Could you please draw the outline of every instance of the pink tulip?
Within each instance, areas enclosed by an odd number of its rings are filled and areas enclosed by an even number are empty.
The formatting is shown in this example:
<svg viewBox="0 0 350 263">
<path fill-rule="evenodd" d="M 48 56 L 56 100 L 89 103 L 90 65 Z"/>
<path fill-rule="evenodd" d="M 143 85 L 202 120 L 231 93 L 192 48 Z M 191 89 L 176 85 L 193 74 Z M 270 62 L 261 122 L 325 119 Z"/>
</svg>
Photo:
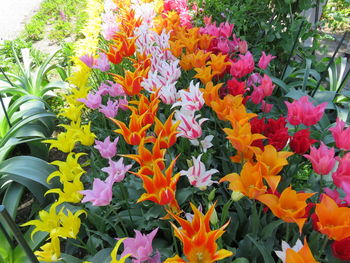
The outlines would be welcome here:
<svg viewBox="0 0 350 263">
<path fill-rule="evenodd" d="M 261 108 L 264 113 L 269 113 L 272 109 L 274 105 L 272 104 L 267 103 L 263 100 L 261 103 Z"/>
<path fill-rule="evenodd" d="M 122 258 L 128 254 L 131 254 L 134 263 L 151 262 L 155 262 L 154 257 L 159 257 L 156 255 L 152 257 L 153 252 L 152 243 L 155 236 L 159 228 L 155 228 L 151 233 L 145 235 L 143 234 L 139 231 L 138 230 L 134 230 L 136 235 L 135 234 L 135 238 L 126 238 L 123 242 L 124 246 L 124 250 L 121 255 L 121 259 Z"/>
<path fill-rule="evenodd" d="M 94 206 L 104 206 L 109 205 L 112 199 L 112 185 L 97 178 L 95 178 L 93 183 L 93 187 L 92 190 L 88 190 L 80 191 L 80 193 L 84 195 L 84 197 L 81 202 L 83 203 L 88 202 L 92 202 L 93 207 Z"/>
<path fill-rule="evenodd" d="M 110 64 L 107 55 L 104 53 L 100 53 L 98 58 L 95 62 L 95 63 L 92 67 L 92 68 L 96 68 L 104 72 L 108 71 L 110 68 Z"/>
<path fill-rule="evenodd" d="M 100 153 L 103 158 L 109 159 L 115 156 L 117 148 L 117 145 L 119 138 L 118 136 L 113 142 L 111 141 L 110 140 L 110 136 L 107 136 L 103 142 L 101 141 L 95 140 L 95 144 L 94 148 L 96 148 Z"/>
<path fill-rule="evenodd" d="M 125 96 L 125 93 L 121 85 L 117 83 L 107 80 L 106 83 L 102 83 L 98 89 L 98 92 L 101 96 L 109 94 L 111 97 L 124 96 Z"/>
<path fill-rule="evenodd" d="M 333 148 L 328 149 L 326 145 L 322 142 L 318 150 L 316 147 L 310 147 L 310 154 L 308 154 L 302 155 L 306 158 L 312 163 L 313 169 L 317 174 L 322 175 L 326 175 L 330 173 L 334 167 L 336 163 L 336 161 L 334 157 L 335 152 Z"/>
<path fill-rule="evenodd" d="M 350 150 L 350 127 L 349 127 L 345 129 L 345 122 L 337 118 L 336 122 L 336 126 L 329 129 L 331 131 L 337 147 L 340 149 L 347 151 Z"/>
<path fill-rule="evenodd" d="M 223 21 L 219 26 L 219 35 L 226 38 L 230 38 L 231 34 L 232 36 L 232 31 L 234 27 L 234 24 L 229 24 L 226 20 L 225 24 Z"/>
<path fill-rule="evenodd" d="M 275 85 L 272 84 L 272 81 L 269 76 L 265 74 L 261 81 L 261 85 L 257 87 L 254 86 L 254 90 L 251 95 L 251 100 L 254 104 L 258 104 L 267 96 L 271 96 L 274 88 L 275 88 Z"/>
<path fill-rule="evenodd" d="M 102 99 L 99 93 L 95 93 L 89 92 L 86 99 L 84 98 L 77 99 L 77 101 L 83 102 L 88 108 L 92 109 L 96 109 L 101 106 Z"/>
<path fill-rule="evenodd" d="M 78 58 L 84 63 L 84 64 L 90 68 L 92 68 L 95 64 L 96 62 L 93 56 L 93 55 L 86 54 Z"/>
<path fill-rule="evenodd" d="M 108 99 L 106 107 L 105 105 L 100 105 L 100 107 L 99 112 L 103 113 L 107 118 L 113 118 L 117 115 L 119 107 L 118 101 L 116 101 L 114 102 L 109 99 Z"/>
<path fill-rule="evenodd" d="M 350 152 L 349 152 L 341 159 L 339 159 L 339 164 L 337 169 L 332 175 L 333 180 L 335 185 L 340 188 L 342 188 L 347 195 L 345 199 L 349 204 L 350 198 Z"/>
<path fill-rule="evenodd" d="M 112 185 L 117 182 L 121 182 L 125 177 L 126 172 L 133 166 L 131 165 L 127 165 L 125 166 L 123 162 L 123 158 L 120 158 L 117 162 L 113 161 L 110 158 L 109 162 L 109 166 L 101 169 L 104 172 L 108 173 L 108 178 L 107 176 L 106 182 L 112 184 Z"/>
<path fill-rule="evenodd" d="M 263 51 L 258 64 L 259 68 L 263 69 L 265 70 L 268 66 L 271 61 L 272 60 L 277 57 L 270 55 L 272 54 L 266 55 L 264 51 Z"/>
<path fill-rule="evenodd" d="M 254 60 L 252 55 L 249 51 L 244 55 L 239 55 L 240 59 L 236 62 L 231 63 L 231 67 L 230 71 L 231 75 L 237 78 L 241 78 L 247 75 L 253 71 L 254 69 Z"/>
<path fill-rule="evenodd" d="M 297 100 L 293 101 L 292 103 L 286 102 L 285 103 L 288 109 L 288 113 L 287 120 L 288 120 L 290 124 L 295 125 L 303 124 L 307 126 L 315 125 L 322 117 L 324 113 L 324 111 L 327 105 L 327 102 L 322 103 L 317 106 L 315 106 L 308 100 L 308 96 L 304 96 Z"/>
</svg>

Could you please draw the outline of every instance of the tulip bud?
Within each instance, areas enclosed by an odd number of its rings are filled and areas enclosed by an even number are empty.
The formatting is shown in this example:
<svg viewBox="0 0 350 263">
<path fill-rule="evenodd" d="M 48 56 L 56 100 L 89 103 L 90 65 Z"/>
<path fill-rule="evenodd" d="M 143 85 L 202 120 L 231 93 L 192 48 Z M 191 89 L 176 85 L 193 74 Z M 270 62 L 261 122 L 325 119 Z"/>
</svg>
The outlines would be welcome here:
<svg viewBox="0 0 350 263">
<path fill-rule="evenodd" d="M 218 222 L 218 218 L 215 208 L 214 208 L 213 212 L 210 218 L 210 220 L 211 224 L 216 225 Z M 207 209 L 210 209 L 213 204 L 212 202 L 209 203 L 209 208 Z"/>
<path fill-rule="evenodd" d="M 210 202 L 213 201 L 213 200 L 215 197 L 216 188 L 215 188 L 209 193 L 208 198 L 208 199 Z"/>
<path fill-rule="evenodd" d="M 245 196 L 240 192 L 236 191 L 233 191 L 231 195 L 231 199 L 236 202 L 237 201 L 238 201 L 243 197 Z"/>
</svg>

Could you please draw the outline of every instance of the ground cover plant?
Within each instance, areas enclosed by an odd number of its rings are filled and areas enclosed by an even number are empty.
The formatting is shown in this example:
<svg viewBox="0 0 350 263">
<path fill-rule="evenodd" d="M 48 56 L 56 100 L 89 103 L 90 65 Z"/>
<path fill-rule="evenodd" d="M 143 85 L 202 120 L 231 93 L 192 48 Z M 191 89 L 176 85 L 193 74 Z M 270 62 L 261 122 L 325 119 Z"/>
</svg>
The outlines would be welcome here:
<svg viewBox="0 0 350 263">
<path fill-rule="evenodd" d="M 88 20 L 83 32 L 85 38 L 76 44 L 75 68 L 69 79 L 72 87 L 60 115 L 66 118 L 62 131 L 56 138 L 45 141 L 65 154 L 65 160 L 52 162 L 58 169 L 47 178 L 48 183 L 57 177 L 62 185 L 49 190 L 46 194 L 56 198 L 49 208 L 39 212 L 38 218 L 23 224 L 34 228 L 32 235 L 46 233 L 47 239 L 42 247 L 35 252 L 39 260 L 46 262 L 308 262 L 346 262 L 350 260 L 349 155 L 350 146 L 348 139 L 350 129 L 345 122 L 349 114 L 340 114 L 335 99 L 325 101 L 322 90 L 308 88 L 309 69 L 292 89 L 269 73 L 269 64 L 275 57 L 264 52 L 255 60 L 249 49 L 249 43 L 234 34 L 234 25 L 228 22 L 216 23 L 212 17 L 205 17 L 200 27 L 194 26 L 192 6 L 186 1 L 105 1 L 89 0 L 87 6 Z M 306 177 L 306 182 L 300 184 L 297 180 Z"/>
</svg>

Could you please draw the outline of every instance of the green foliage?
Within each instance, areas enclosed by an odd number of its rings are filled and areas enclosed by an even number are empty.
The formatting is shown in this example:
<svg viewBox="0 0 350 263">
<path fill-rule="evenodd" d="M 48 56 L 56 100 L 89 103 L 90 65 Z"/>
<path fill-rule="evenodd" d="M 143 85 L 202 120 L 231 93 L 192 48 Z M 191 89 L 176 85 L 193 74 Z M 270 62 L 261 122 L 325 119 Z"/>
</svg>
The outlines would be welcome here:
<svg viewBox="0 0 350 263">
<path fill-rule="evenodd" d="M 26 40 L 38 41 L 46 37 L 46 33 L 49 39 L 55 41 L 61 41 L 72 34 L 78 37 L 81 29 L 86 20 L 86 16 L 83 11 L 86 5 L 86 0 L 46 0 L 41 5 L 39 12 L 34 15 L 29 23 L 25 27 L 24 36 Z"/>
<path fill-rule="evenodd" d="M 49 91 L 56 89 L 65 87 L 65 82 L 62 81 L 50 82 L 48 78 L 48 74 L 53 70 L 57 71 L 63 80 L 67 79 L 66 78 L 66 74 L 63 68 L 57 65 L 49 63 L 53 59 L 57 52 L 53 54 L 49 57 L 38 67 L 34 69 L 33 68 L 32 60 L 31 60 L 28 49 L 21 50 L 23 62 L 21 62 L 15 50 L 13 49 L 14 58 L 19 69 L 19 74 L 14 74 L 9 72 L 5 73 L 8 78 L 4 76 L 0 76 L 0 92 L 4 94 L 20 95 L 32 95 L 40 97 L 44 97 Z"/>
<path fill-rule="evenodd" d="M 323 19 L 328 27 L 333 30 L 344 30 L 349 29 L 350 21 L 350 1 L 348 0 L 329 0 L 324 10 L 322 19 Z"/>
</svg>

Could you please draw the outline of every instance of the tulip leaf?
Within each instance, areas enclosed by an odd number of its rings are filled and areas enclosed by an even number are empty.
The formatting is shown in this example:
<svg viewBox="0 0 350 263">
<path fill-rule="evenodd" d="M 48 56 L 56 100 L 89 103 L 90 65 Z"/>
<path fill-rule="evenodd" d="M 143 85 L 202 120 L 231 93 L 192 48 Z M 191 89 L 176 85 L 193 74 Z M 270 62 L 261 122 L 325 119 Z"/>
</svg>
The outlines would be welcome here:
<svg viewBox="0 0 350 263">
<path fill-rule="evenodd" d="M 249 260 L 245 258 L 241 257 L 236 259 L 231 263 L 249 263 Z"/>
<path fill-rule="evenodd" d="M 274 230 L 278 230 L 276 229 L 285 221 L 279 220 L 272 222 L 265 226 L 262 230 L 261 234 L 263 238 L 266 238 L 272 236 Z"/>
<path fill-rule="evenodd" d="M 267 263 L 274 263 L 274 260 L 272 256 L 268 253 L 267 252 L 266 248 L 260 244 L 252 237 L 248 234 L 247 236 L 250 241 L 257 247 L 264 259 L 264 262 Z"/>
<path fill-rule="evenodd" d="M 105 263 L 109 263 L 111 259 L 110 254 L 112 250 L 111 248 L 107 248 L 100 251 L 93 257 L 87 260 L 93 262 Z"/>
</svg>

